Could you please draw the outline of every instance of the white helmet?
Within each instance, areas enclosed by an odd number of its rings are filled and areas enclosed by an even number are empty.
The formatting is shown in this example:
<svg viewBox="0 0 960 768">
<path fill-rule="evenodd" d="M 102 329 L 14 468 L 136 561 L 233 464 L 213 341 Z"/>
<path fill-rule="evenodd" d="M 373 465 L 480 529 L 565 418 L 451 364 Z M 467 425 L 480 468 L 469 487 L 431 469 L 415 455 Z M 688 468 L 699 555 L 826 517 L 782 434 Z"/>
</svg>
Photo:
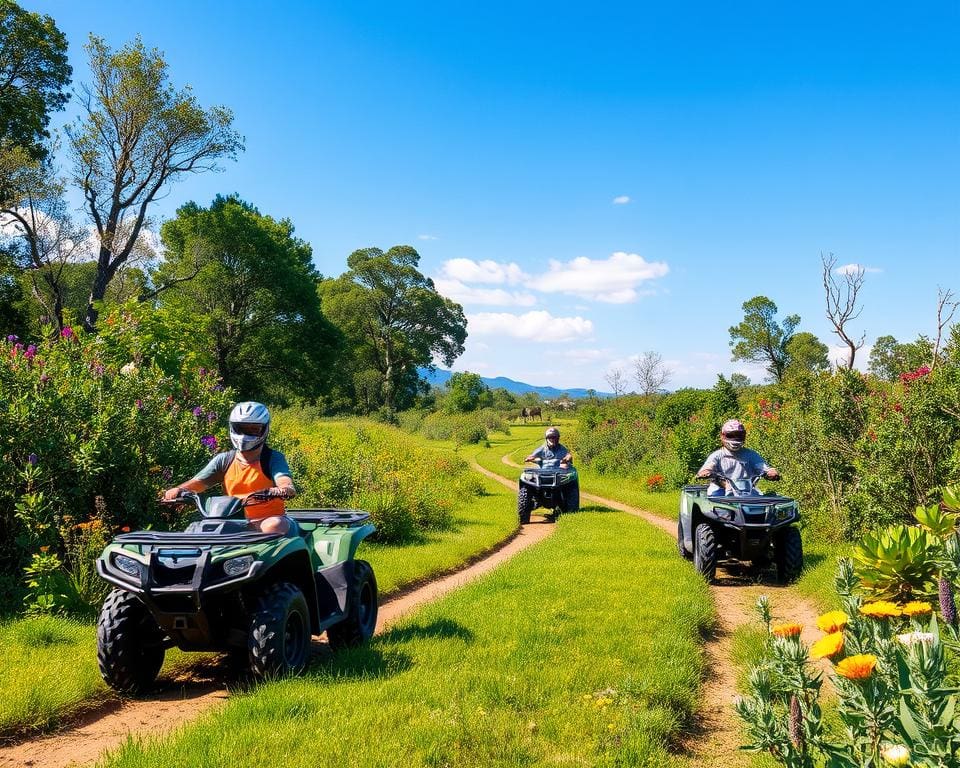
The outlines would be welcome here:
<svg viewBox="0 0 960 768">
<path fill-rule="evenodd" d="M 264 444 L 269 433 L 270 423 L 270 413 L 266 406 L 257 402 L 247 401 L 236 404 L 229 415 L 229 435 L 234 448 L 240 451 L 249 451 L 254 450 Z"/>
</svg>

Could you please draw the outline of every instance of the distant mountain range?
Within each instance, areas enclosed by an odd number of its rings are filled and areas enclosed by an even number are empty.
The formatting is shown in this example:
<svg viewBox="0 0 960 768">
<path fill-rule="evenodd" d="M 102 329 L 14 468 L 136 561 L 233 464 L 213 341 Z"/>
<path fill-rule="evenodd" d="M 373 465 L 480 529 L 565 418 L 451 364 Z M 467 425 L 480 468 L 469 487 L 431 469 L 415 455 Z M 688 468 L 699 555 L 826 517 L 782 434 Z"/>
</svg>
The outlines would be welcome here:
<svg viewBox="0 0 960 768">
<path fill-rule="evenodd" d="M 590 390 L 581 388 L 559 389 L 549 386 L 538 386 L 516 381 L 502 376 L 491 378 L 481 376 L 482 382 L 492 389 L 503 388 L 513 394 L 525 394 L 531 392 L 537 393 L 544 399 L 555 399 L 562 394 L 566 394 L 572 398 L 581 398 L 589 396 Z M 443 387 L 452 375 L 451 371 L 440 369 L 431 372 L 426 369 L 419 369 L 419 375 L 433 386 Z M 611 397 L 612 393 L 594 392 L 598 397 Z"/>
</svg>

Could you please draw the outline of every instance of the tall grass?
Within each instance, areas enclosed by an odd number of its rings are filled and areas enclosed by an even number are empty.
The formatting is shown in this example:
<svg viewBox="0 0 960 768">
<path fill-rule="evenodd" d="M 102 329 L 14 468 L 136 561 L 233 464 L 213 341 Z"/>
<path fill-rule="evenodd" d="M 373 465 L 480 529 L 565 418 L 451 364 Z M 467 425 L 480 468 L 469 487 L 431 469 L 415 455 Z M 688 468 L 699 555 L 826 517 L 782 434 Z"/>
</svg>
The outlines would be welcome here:
<svg viewBox="0 0 960 768">
<path fill-rule="evenodd" d="M 326 765 L 375 766 L 674 765 L 668 748 L 695 707 L 702 662 L 699 638 L 711 614 L 706 585 L 674 554 L 670 540 L 640 521 L 619 514 L 586 513 L 561 519 L 556 534 L 479 581 L 404 620 L 366 648 L 335 655 L 315 666 L 306 678 L 265 685 L 168 738 L 145 744 L 129 744 L 105 764 L 111 768 L 166 766 L 175 754 L 178 766 L 267 766 L 281 759 L 286 768 Z"/>
</svg>

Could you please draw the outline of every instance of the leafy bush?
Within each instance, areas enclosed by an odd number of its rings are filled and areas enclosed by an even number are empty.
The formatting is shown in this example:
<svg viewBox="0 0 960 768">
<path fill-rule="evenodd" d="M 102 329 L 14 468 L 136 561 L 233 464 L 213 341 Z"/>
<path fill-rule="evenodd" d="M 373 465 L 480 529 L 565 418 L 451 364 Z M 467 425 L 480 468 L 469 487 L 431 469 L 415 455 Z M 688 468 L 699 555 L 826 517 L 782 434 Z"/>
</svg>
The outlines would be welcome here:
<svg viewBox="0 0 960 768">
<path fill-rule="evenodd" d="M 468 413 L 448 413 L 440 411 L 424 415 L 420 411 L 409 417 L 401 417 L 401 426 L 408 431 L 416 432 L 431 440 L 451 440 L 458 445 L 485 443 L 488 439 L 490 430 L 509 434 L 509 427 L 500 414 L 492 409 L 486 408 Z"/>
<path fill-rule="evenodd" d="M 377 529 L 376 540 L 387 542 L 402 542 L 415 539 L 432 530 L 449 529 L 453 523 L 453 511 L 459 498 L 482 495 L 482 485 L 464 460 L 425 450 L 399 429 L 363 421 L 343 422 L 322 421 L 306 409 L 288 409 L 274 414 L 274 444 L 287 455 L 298 491 L 297 506 L 358 508 L 370 512 Z"/>
<path fill-rule="evenodd" d="M 222 415 L 230 403 L 215 374 L 190 366 L 187 353 L 175 355 L 177 341 L 157 332 L 161 325 L 146 307 L 138 314 L 121 310 L 103 319 L 102 330 L 95 338 L 67 326 L 61 335 L 28 346 L 11 336 L 0 343 L 0 576 L 16 593 L 5 591 L 0 608 L 10 611 L 24 594 L 23 569 L 33 562 L 37 569 L 31 579 L 39 579 L 57 560 L 65 569 L 61 575 L 81 602 L 98 598 L 90 576 L 92 543 L 78 544 L 77 527 L 96 521 L 106 536 L 122 527 L 161 527 L 175 523 L 156 503 L 159 490 L 196 471 L 216 447 Z M 48 598 L 54 593 L 40 586 L 31 588 L 34 610 L 62 610 L 77 607 L 68 587 L 58 588 L 61 598 Z"/>
</svg>

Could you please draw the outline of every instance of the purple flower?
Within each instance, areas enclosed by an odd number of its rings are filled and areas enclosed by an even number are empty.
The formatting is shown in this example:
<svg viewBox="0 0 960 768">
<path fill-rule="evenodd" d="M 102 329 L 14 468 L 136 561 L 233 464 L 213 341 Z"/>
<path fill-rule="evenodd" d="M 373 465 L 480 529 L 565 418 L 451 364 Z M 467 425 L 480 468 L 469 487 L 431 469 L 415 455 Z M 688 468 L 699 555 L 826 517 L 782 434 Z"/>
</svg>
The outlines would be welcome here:
<svg viewBox="0 0 960 768">
<path fill-rule="evenodd" d="M 96 363 L 91 366 L 91 370 L 96 377 L 102 377 L 105 370 L 104 366 L 100 363 Z"/>
<path fill-rule="evenodd" d="M 217 414 L 214 412 L 210 412 L 208 413 L 207 414 L 207 419 L 208 423 L 211 423 L 217 420 Z"/>
<path fill-rule="evenodd" d="M 203 377 L 207 375 L 207 369 L 203 367 L 200 367 L 198 372 L 200 377 Z"/>
<path fill-rule="evenodd" d="M 172 469 L 168 467 L 165 467 L 162 472 L 162 476 L 165 482 L 169 483 L 172 479 L 173 475 Z"/>
<path fill-rule="evenodd" d="M 45 373 L 41 375 L 39 380 L 41 384 L 45 384 L 50 381 L 50 376 Z"/>
<path fill-rule="evenodd" d="M 34 453 L 30 453 L 27 458 L 27 462 L 32 466 L 36 466 L 38 462 L 38 456 Z"/>
<path fill-rule="evenodd" d="M 142 399 L 136 399 L 135 402 L 135 406 L 137 410 L 143 410 L 144 405 Z"/>
<path fill-rule="evenodd" d="M 61 338 L 69 339 L 75 336 L 73 329 L 69 326 L 65 326 L 61 331 Z"/>
<path fill-rule="evenodd" d="M 202 416 L 203 415 L 203 411 L 202 407 L 198 406 L 197 406 L 192 409 L 192 412 L 193 416 L 198 418 Z"/>
<path fill-rule="evenodd" d="M 213 387 L 213 391 L 220 392 L 224 390 L 224 389 L 223 385 L 218 383 Z"/>
<path fill-rule="evenodd" d="M 18 341 L 18 336 L 11 334 L 6 337 L 7 342 L 12 344 Z"/>
<path fill-rule="evenodd" d="M 24 357 L 28 360 L 32 360 L 36 354 L 36 349 L 35 345 L 30 344 L 26 349 L 24 353 Z"/>
<path fill-rule="evenodd" d="M 217 452 L 218 443 L 217 438 L 212 435 L 205 435 L 200 440 L 201 444 L 213 453 Z"/>
</svg>

